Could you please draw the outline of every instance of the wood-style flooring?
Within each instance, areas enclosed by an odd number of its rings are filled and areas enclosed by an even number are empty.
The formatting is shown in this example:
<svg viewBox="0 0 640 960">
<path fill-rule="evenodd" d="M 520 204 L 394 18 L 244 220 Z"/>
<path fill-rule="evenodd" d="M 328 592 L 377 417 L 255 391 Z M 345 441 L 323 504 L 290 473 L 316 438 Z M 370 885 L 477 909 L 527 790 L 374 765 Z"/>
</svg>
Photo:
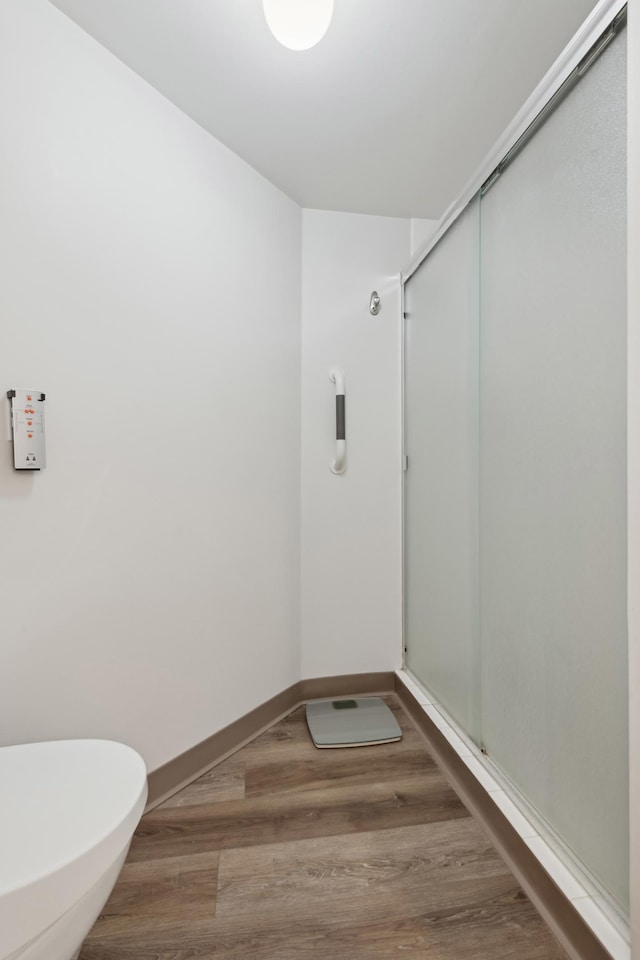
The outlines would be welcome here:
<svg viewBox="0 0 640 960">
<path fill-rule="evenodd" d="M 128 858 L 112 896 L 81 949 L 80 960 L 392 960 L 507 960 L 567 960 L 564 953 L 474 819 L 453 792 L 395 699 L 387 698 L 404 732 L 402 741 L 384 746 L 317 751 L 310 740 L 302 708 L 143 818 L 133 840 Z"/>
</svg>

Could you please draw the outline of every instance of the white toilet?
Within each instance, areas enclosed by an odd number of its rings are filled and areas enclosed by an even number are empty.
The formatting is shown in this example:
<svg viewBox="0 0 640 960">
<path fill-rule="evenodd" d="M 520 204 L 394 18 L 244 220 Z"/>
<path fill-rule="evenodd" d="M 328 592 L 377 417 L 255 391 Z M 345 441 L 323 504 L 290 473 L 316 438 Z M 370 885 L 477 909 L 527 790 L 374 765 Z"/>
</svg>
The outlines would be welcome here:
<svg viewBox="0 0 640 960">
<path fill-rule="evenodd" d="M 0 960 L 72 960 L 108 898 L 124 862 L 134 830 L 142 814 L 147 796 L 146 768 L 140 755 L 121 743 L 99 740 L 72 740 L 19 745 L 0 748 Z"/>
</svg>

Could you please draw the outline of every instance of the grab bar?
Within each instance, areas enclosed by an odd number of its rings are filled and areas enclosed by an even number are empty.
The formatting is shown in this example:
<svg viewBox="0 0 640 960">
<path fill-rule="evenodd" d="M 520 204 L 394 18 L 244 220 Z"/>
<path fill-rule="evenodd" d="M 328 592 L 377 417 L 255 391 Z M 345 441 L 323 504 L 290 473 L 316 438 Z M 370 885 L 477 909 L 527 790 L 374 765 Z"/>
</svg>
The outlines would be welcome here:
<svg viewBox="0 0 640 960">
<path fill-rule="evenodd" d="M 343 370 L 337 367 L 329 369 L 329 379 L 336 385 L 336 457 L 330 468 L 332 473 L 336 475 L 344 474 L 346 467 L 345 408 L 345 374 Z"/>
</svg>

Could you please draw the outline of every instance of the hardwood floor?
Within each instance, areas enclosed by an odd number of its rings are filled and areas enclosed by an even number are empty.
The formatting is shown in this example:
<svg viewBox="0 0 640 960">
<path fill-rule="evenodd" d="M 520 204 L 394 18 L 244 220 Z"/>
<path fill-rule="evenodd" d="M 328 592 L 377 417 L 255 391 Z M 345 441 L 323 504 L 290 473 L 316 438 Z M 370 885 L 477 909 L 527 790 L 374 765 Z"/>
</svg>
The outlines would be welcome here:
<svg viewBox="0 0 640 960">
<path fill-rule="evenodd" d="M 248 746 L 144 817 L 135 835 L 126 864 L 109 901 L 81 949 L 80 960 L 334 960 L 507 960 L 566 960 L 566 956 L 475 821 L 455 795 L 394 698 L 387 699 L 404 731 L 400 743 L 364 748 L 316 751 L 307 731 L 303 708 L 294 712 Z"/>
</svg>

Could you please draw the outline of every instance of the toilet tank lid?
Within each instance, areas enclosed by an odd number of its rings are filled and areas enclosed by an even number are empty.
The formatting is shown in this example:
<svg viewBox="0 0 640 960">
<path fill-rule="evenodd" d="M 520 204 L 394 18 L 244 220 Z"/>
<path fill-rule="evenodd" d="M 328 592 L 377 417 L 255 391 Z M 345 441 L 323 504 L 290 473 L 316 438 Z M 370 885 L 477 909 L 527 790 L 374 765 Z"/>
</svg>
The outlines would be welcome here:
<svg viewBox="0 0 640 960">
<path fill-rule="evenodd" d="M 113 741 L 84 739 L 27 744 L 0 748 L 0 898 L 65 870 L 72 864 L 87 858 L 94 861 L 114 859 L 130 837 L 141 814 L 146 798 L 146 769 L 143 759 L 130 747 Z"/>
</svg>

